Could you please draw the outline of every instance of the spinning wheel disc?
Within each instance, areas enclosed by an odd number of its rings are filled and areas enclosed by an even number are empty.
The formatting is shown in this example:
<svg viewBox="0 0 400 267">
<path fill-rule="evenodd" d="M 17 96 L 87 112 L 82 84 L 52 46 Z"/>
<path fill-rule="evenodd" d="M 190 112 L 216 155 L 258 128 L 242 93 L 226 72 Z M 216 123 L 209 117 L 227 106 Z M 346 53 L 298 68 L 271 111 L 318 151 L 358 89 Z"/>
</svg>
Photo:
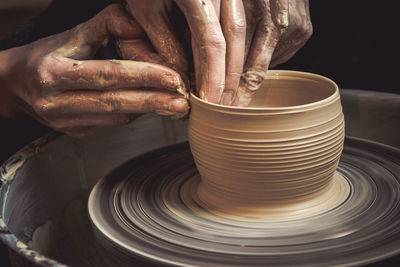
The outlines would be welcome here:
<svg viewBox="0 0 400 267">
<path fill-rule="evenodd" d="M 278 265 L 282 266 L 311 265 L 364 264 L 382 259 L 400 253 L 400 150 L 379 144 L 351 138 L 347 138 L 337 172 L 340 177 L 339 181 L 349 188 L 343 201 L 319 213 L 282 219 L 277 218 L 254 220 L 228 218 L 216 215 L 202 208 L 195 200 L 195 195 L 191 190 L 198 183 L 199 179 L 187 142 L 154 151 L 135 158 L 119 167 L 110 174 L 98 182 L 92 191 L 89 200 L 89 215 L 100 242 L 114 253 L 118 262 L 125 264 L 138 263 L 151 264 L 202 265 Z"/>
</svg>

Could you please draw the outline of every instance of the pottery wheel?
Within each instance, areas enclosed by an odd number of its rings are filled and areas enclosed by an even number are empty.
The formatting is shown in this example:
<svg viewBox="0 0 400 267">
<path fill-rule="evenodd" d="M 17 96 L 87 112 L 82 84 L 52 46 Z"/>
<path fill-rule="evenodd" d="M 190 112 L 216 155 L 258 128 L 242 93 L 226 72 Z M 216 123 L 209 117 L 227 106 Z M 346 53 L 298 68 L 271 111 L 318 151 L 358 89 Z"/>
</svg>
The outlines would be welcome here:
<svg viewBox="0 0 400 267">
<path fill-rule="evenodd" d="M 322 266 L 343 264 L 348 265 L 356 265 L 369 263 L 400 253 L 400 150 L 379 144 L 352 138 L 347 138 L 337 171 L 350 188 L 345 199 L 338 204 L 317 214 L 283 219 L 244 220 L 222 217 L 209 212 L 196 203 L 191 192 L 186 187 L 198 182 L 198 174 L 187 143 L 174 145 L 145 154 L 129 161 L 98 182 L 92 191 L 89 200 L 89 215 L 92 221 L 94 230 L 99 241 L 117 256 L 117 261 L 124 264 L 206 265 L 249 266 L 253 265 L 306 266 L 318 265 Z"/>
</svg>

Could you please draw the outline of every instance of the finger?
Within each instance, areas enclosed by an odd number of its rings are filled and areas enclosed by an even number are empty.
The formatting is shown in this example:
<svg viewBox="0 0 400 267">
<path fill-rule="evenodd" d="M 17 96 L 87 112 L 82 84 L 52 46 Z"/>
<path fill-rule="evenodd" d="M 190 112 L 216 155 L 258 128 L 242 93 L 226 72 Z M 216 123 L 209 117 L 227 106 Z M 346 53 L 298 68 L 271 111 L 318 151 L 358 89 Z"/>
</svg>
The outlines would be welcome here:
<svg viewBox="0 0 400 267">
<path fill-rule="evenodd" d="M 225 62 L 226 46 L 219 21 L 211 0 L 192 1 L 180 0 L 175 0 L 187 19 L 192 35 L 192 44 L 194 51 L 194 56 L 196 76 L 196 87 L 201 98 L 214 103 L 219 103 L 224 88 L 225 78 Z"/>
<path fill-rule="evenodd" d="M 132 14 L 145 31 L 153 47 L 167 64 L 181 74 L 186 74 L 188 71 L 188 62 L 183 47 L 175 33 L 168 18 L 168 14 L 165 12 L 169 9 L 170 1 L 159 1 L 150 9 L 152 13 L 147 12 L 143 12 L 143 10 L 149 10 L 147 1 L 134 1 L 135 7 L 130 4 L 134 2 L 129 2 L 126 9 Z"/>
<path fill-rule="evenodd" d="M 222 9 L 221 20 L 222 28 L 226 42 L 226 69 L 225 88 L 223 92 L 221 103 L 225 105 L 231 105 L 239 85 L 241 75 L 243 70 L 243 66 L 245 49 L 246 27 L 245 11 L 242 0 L 222 0 Z"/>
<path fill-rule="evenodd" d="M 155 53 L 152 47 L 147 40 L 140 39 L 132 40 L 117 39 L 116 41 L 119 54 L 121 58 L 129 60 L 140 61 L 144 62 L 153 63 L 165 66 L 169 66 L 174 69 L 174 67 L 167 63 L 159 54 Z M 190 88 L 189 81 L 188 73 L 178 72 L 186 88 Z M 182 89 L 180 92 L 184 95 L 188 93 Z"/>
<path fill-rule="evenodd" d="M 40 81 L 43 86 L 61 91 L 66 90 L 86 89 L 105 90 L 129 88 L 146 87 L 157 88 L 180 92 L 183 96 L 186 94 L 184 83 L 177 72 L 171 69 L 161 65 L 143 62 L 139 62 L 118 60 L 93 60 L 79 61 L 67 58 L 48 57 L 43 62 L 39 69 Z"/>
<path fill-rule="evenodd" d="M 141 39 L 131 40 L 117 39 L 116 41 L 120 57 L 124 59 L 137 61 L 141 61 L 150 63 L 154 63 L 162 65 L 166 65 L 166 63 L 161 56 L 156 53 L 155 52 L 150 44 L 145 40 Z"/>
<path fill-rule="evenodd" d="M 85 59 L 93 56 L 99 46 L 106 45 L 111 37 L 114 37 L 126 39 L 134 39 L 144 35 L 143 31 L 138 24 L 127 15 L 120 5 L 116 4 L 112 4 L 103 10 L 93 18 L 86 22 L 79 25 L 70 32 L 75 35 L 75 38 L 71 38 L 71 41 L 59 48 L 56 52 L 64 56 L 75 59 Z"/>
<path fill-rule="evenodd" d="M 221 16 L 221 0 L 211 0 L 212 3 L 216 14 L 218 18 L 219 20 Z"/>
<path fill-rule="evenodd" d="M 156 53 L 151 45 L 145 38 L 145 34 L 143 30 L 136 21 L 128 16 L 121 6 L 117 5 L 112 5 L 102 11 L 101 15 L 96 16 L 94 20 L 86 27 L 92 31 L 93 31 L 93 27 L 100 28 L 104 31 L 95 32 L 98 36 L 94 38 L 94 40 L 107 38 L 107 35 L 111 35 L 118 38 L 116 38 L 117 47 L 119 50 L 121 58 L 126 59 L 140 61 L 165 65 L 166 62 Z M 101 27 L 104 22 L 106 25 Z"/>
<path fill-rule="evenodd" d="M 283 63 L 290 59 L 307 41 L 311 37 L 313 30 L 310 18 L 309 9 L 309 4 L 308 0 L 297 0 L 295 1 L 290 1 L 289 9 L 290 23 L 277 45 L 277 46 L 271 60 L 271 66 Z"/>
<path fill-rule="evenodd" d="M 137 61 L 141 61 L 158 64 L 165 65 L 167 64 L 160 55 L 156 53 L 152 46 L 146 38 L 144 32 L 138 24 L 132 18 L 131 22 L 141 31 L 139 35 L 139 30 L 137 35 L 127 39 L 117 38 L 115 40 L 117 45 L 117 49 L 120 57 L 124 59 Z"/>
<path fill-rule="evenodd" d="M 195 42 L 196 42 L 194 37 L 191 38 L 193 54 L 193 59 L 195 82 L 195 90 L 192 89 L 192 92 L 195 91 L 194 93 L 199 96 L 201 96 L 200 91 L 204 92 L 205 89 L 201 90 L 201 82 L 203 78 L 202 75 L 202 64 L 205 64 L 200 59 L 201 56 L 200 49 L 196 44 Z M 207 69 L 205 66 L 203 71 L 204 73 Z M 204 99 L 204 94 L 203 97 L 200 97 Z"/>
<path fill-rule="evenodd" d="M 237 92 L 237 96 L 233 104 L 237 106 L 248 106 L 254 94 L 258 90 L 266 75 L 271 58 L 280 35 L 280 30 L 273 19 L 270 11 L 271 7 L 269 1 L 262 1 L 263 6 L 262 7 L 265 12 L 263 20 L 257 25 L 256 31 L 249 52 L 248 57 L 245 64 L 244 71 L 241 77 L 240 84 Z"/>
<path fill-rule="evenodd" d="M 48 114 L 128 114 L 153 112 L 164 115 L 172 115 L 178 117 L 184 117 L 188 112 L 189 107 L 187 100 L 178 94 L 169 92 L 142 90 L 119 90 L 115 91 L 107 91 L 103 92 L 95 91 L 67 91 L 58 95 L 49 98 L 47 103 L 43 104 L 40 109 L 44 116 Z"/>
<path fill-rule="evenodd" d="M 246 59 L 253 39 L 256 28 L 259 22 L 261 21 L 262 17 L 259 6 L 257 2 L 258 1 L 243 1 L 244 10 L 245 10 L 246 25 L 246 29 L 245 50 L 245 59 Z"/>
<path fill-rule="evenodd" d="M 98 18 L 106 23 L 106 29 L 109 34 L 115 37 L 126 39 L 132 39 L 141 37 L 146 35 L 145 33 L 138 23 L 128 15 L 121 5 L 115 4 L 110 4 L 103 12 L 106 19 Z M 100 23 L 96 21 L 92 22 L 100 24 Z"/>
<path fill-rule="evenodd" d="M 282 40 L 278 43 L 274 53 L 271 59 L 270 67 L 274 67 L 278 65 L 286 62 L 294 56 L 306 43 L 308 39 L 309 38 L 304 38 L 304 34 L 294 34 L 288 39 Z"/>
<path fill-rule="evenodd" d="M 294 2 L 293 1 L 285 0 L 270 0 L 270 4 L 271 18 L 273 22 L 279 30 L 281 36 L 282 35 L 283 35 L 288 27 L 289 23 L 289 4 Z"/>
<path fill-rule="evenodd" d="M 112 36 L 125 39 L 132 39 L 144 36 L 144 32 L 142 28 L 128 15 L 120 5 L 116 4 L 112 4 L 103 10 L 93 18 L 87 22 L 83 24 L 83 28 L 82 30 L 86 31 L 86 40 L 90 40 L 94 42 L 98 42 L 108 38 Z"/>
</svg>

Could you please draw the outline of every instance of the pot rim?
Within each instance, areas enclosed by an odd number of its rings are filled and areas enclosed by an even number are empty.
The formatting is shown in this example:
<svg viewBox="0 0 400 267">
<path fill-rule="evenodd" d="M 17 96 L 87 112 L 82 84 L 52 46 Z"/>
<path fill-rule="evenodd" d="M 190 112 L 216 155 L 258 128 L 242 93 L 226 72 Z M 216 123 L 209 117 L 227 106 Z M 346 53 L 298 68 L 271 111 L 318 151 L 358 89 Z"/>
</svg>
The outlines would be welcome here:
<svg viewBox="0 0 400 267">
<path fill-rule="evenodd" d="M 193 93 L 190 93 L 190 102 L 193 102 L 201 106 L 205 106 L 212 107 L 216 110 L 220 111 L 233 112 L 245 112 L 249 113 L 254 112 L 254 113 L 267 112 L 267 113 L 274 112 L 280 113 L 281 112 L 294 112 L 298 111 L 311 110 L 327 104 L 332 101 L 339 97 L 339 88 L 337 84 L 332 80 L 324 76 L 317 74 L 307 72 L 287 70 L 268 70 L 267 77 L 270 80 L 275 79 L 279 79 L 283 76 L 293 77 L 306 78 L 316 81 L 325 82 L 333 87 L 334 91 L 331 95 L 321 100 L 306 104 L 292 106 L 282 107 L 244 107 L 223 105 L 210 102 L 204 100 L 200 98 Z"/>
</svg>

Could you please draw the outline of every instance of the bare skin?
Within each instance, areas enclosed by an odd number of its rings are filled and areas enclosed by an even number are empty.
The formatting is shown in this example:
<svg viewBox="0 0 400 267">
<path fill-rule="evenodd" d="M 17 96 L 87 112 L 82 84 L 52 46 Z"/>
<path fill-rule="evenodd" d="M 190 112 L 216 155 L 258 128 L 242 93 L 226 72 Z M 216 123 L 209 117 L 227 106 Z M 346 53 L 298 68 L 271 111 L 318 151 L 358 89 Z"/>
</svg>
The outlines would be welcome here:
<svg viewBox="0 0 400 267">
<path fill-rule="evenodd" d="M 152 112 L 179 117 L 185 116 L 188 111 L 185 86 L 179 74 L 170 68 L 158 64 L 120 60 L 90 60 L 99 48 L 107 43 L 111 37 L 133 40 L 144 43 L 144 34 L 140 27 L 125 13 L 121 6 L 114 4 L 105 9 L 92 19 L 68 31 L 35 42 L 28 45 L 0 52 L 0 117 L 10 117 L 19 113 L 26 113 L 52 128 L 74 136 L 84 136 L 90 134 L 104 126 L 124 124 L 128 123 L 142 113 Z"/>
<path fill-rule="evenodd" d="M 151 0 L 147 1 L 135 0 L 127 0 L 127 9 L 144 29 L 159 56 L 154 62 L 163 62 L 178 71 L 184 77 L 189 76 L 184 74 L 188 69 L 188 60 L 183 47 L 182 41 L 177 34 L 177 29 L 173 26 L 182 23 L 174 21 L 176 18 L 172 16 L 172 7 L 175 2 L 184 14 L 190 28 L 195 70 L 197 93 L 201 98 L 214 103 L 239 106 L 247 106 L 264 79 L 269 66 L 274 66 L 288 60 L 302 47 L 312 34 L 312 28 L 308 8 L 308 0 L 173 0 Z M 123 56 L 134 59 L 139 54 L 129 49 L 129 44 L 123 44 L 121 50 L 126 51 Z"/>
</svg>

